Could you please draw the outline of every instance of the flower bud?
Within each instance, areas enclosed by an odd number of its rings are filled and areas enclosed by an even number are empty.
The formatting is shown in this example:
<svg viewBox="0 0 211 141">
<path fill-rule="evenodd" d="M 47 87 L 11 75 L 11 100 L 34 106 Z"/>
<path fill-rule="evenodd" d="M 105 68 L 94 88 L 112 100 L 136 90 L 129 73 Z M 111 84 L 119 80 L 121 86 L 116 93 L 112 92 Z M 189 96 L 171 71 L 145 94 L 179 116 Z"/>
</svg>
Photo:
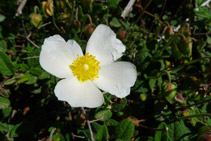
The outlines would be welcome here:
<svg viewBox="0 0 211 141">
<path fill-rule="evenodd" d="M 192 38 L 188 37 L 187 38 L 181 41 L 178 46 L 180 51 L 187 57 L 190 57 L 192 54 L 192 44 L 191 39 Z"/>
<path fill-rule="evenodd" d="M 81 24 L 79 20 L 74 20 L 73 22 L 73 26 L 75 29 L 79 29 L 81 26 Z"/>
<path fill-rule="evenodd" d="M 46 17 L 51 16 L 53 16 L 54 12 L 54 9 L 53 0 L 49 0 L 47 1 L 43 1 L 42 4 L 43 11 Z"/>
<path fill-rule="evenodd" d="M 172 100 L 175 96 L 177 92 L 177 84 L 175 82 L 171 83 L 166 81 L 164 81 L 162 86 L 163 92 L 164 95 L 166 99 L 170 102 L 172 101 Z"/>
<path fill-rule="evenodd" d="M 91 35 L 94 31 L 96 27 L 94 24 L 89 24 L 85 26 L 84 31 L 87 37 L 91 36 Z"/>
<path fill-rule="evenodd" d="M 172 46 L 171 50 L 172 52 L 173 57 L 177 60 L 181 59 L 183 56 L 183 55 L 178 48 L 178 47 L 177 43 L 173 43 Z"/>
<path fill-rule="evenodd" d="M 186 101 L 181 93 L 180 93 L 174 97 L 176 101 L 177 101 L 182 104 L 186 104 Z"/>
<path fill-rule="evenodd" d="M 168 26 L 164 28 L 164 33 L 165 37 L 170 37 L 168 36 L 174 35 L 173 27 L 172 26 Z"/>
<path fill-rule="evenodd" d="M 32 13 L 31 12 L 30 17 L 31 21 L 30 19 L 31 24 L 35 26 L 36 27 L 38 27 L 42 21 L 42 15 L 40 14 Z"/>
<path fill-rule="evenodd" d="M 199 136 L 207 132 L 210 132 L 211 130 L 211 126 L 202 126 L 199 130 L 198 132 Z"/>
<path fill-rule="evenodd" d="M 118 33 L 118 37 L 122 40 L 126 38 L 127 34 L 127 31 L 123 30 L 120 30 Z"/>
<path fill-rule="evenodd" d="M 67 21 L 70 16 L 70 15 L 65 13 L 61 13 L 60 17 L 61 21 Z"/>
<path fill-rule="evenodd" d="M 196 140 L 198 141 L 211 141 L 211 132 L 207 132 L 199 136 L 200 137 Z"/>
</svg>

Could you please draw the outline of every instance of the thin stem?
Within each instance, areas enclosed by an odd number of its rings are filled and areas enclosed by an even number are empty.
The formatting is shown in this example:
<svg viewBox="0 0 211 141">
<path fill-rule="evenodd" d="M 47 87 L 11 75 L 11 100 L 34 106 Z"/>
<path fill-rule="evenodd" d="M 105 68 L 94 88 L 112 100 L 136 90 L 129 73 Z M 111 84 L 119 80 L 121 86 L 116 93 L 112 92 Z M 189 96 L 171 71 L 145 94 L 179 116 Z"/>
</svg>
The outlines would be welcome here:
<svg viewBox="0 0 211 141">
<path fill-rule="evenodd" d="M 53 128 L 51 132 L 50 131 L 49 141 L 52 140 L 53 135 L 56 130 L 56 128 Z"/>
<path fill-rule="evenodd" d="M 204 59 L 211 58 L 211 56 L 206 56 L 198 59 L 196 59 L 185 64 L 179 65 L 181 66 L 176 67 L 173 69 L 172 69 L 171 73 L 175 73 L 179 71 L 185 67 L 186 66 L 188 66 L 195 63 L 199 62 Z"/>
<path fill-rule="evenodd" d="M 41 48 L 30 39 L 31 33 L 30 34 L 26 36 L 22 35 L 18 35 L 22 37 L 23 37 L 35 47 L 37 48 Z"/>
<path fill-rule="evenodd" d="M 162 129 L 153 128 L 149 127 L 139 124 L 140 127 L 151 130 L 156 131 L 168 131 L 168 128 L 167 127 Z"/>
<path fill-rule="evenodd" d="M 202 101 L 191 105 L 188 105 L 188 106 L 176 109 L 177 110 L 181 110 L 190 108 L 194 106 L 195 106 L 206 103 L 207 102 L 211 102 L 211 99 L 207 99 L 209 100 Z"/>
<path fill-rule="evenodd" d="M 165 70 L 162 71 L 166 73 L 168 77 L 169 83 L 171 83 L 171 76 L 169 71 Z"/>
<path fill-rule="evenodd" d="M 57 25 L 55 21 L 55 19 L 54 15 L 52 16 L 53 24 L 58 31 L 61 32 L 61 31 Z"/>
<path fill-rule="evenodd" d="M 148 7 L 151 3 L 152 1 L 153 0 L 149 0 L 148 2 L 143 9 L 141 9 L 143 12 L 141 14 L 134 23 L 135 24 L 137 24 L 140 19 L 141 19 L 145 12 L 144 12 Z M 139 7 L 141 5 L 140 3 Z"/>
<path fill-rule="evenodd" d="M 91 16 L 88 14 L 85 15 L 88 17 L 90 24 L 94 23 L 92 21 L 92 20 Z"/>
<path fill-rule="evenodd" d="M 199 113 L 201 114 L 196 114 L 188 116 L 185 116 L 177 118 L 178 120 L 191 118 L 196 117 L 200 117 L 204 116 L 211 117 L 211 114 L 207 113 Z"/>
<path fill-rule="evenodd" d="M 91 126 L 90 122 L 91 123 L 88 119 L 87 116 L 87 115 L 84 109 L 84 107 L 81 108 L 86 118 L 87 124 L 90 132 L 91 140 L 94 141 L 95 141 L 94 138 Z"/>
</svg>

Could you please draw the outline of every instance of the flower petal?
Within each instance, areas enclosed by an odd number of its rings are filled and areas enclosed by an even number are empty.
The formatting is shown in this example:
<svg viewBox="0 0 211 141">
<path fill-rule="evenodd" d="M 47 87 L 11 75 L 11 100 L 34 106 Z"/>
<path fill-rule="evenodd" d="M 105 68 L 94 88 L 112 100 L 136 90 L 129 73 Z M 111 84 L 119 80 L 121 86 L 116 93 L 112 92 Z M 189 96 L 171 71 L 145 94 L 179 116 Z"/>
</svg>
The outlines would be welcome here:
<svg viewBox="0 0 211 141">
<path fill-rule="evenodd" d="M 75 58 L 79 57 L 77 56 L 78 54 L 80 58 L 80 56 L 83 56 L 83 52 L 82 52 L 81 48 L 76 41 L 72 40 L 68 40 L 67 43 L 71 46 L 71 50 Z"/>
<path fill-rule="evenodd" d="M 89 40 L 87 45 L 86 52 L 88 52 L 93 55 L 96 56 L 96 59 L 101 62 L 100 63 L 101 66 L 109 64 L 120 58 L 125 50 L 125 46 L 123 44 L 120 40 L 116 38 L 116 34 L 107 26 L 102 24 L 98 26 L 97 27 L 91 36 Z"/>
<path fill-rule="evenodd" d="M 84 82 L 83 83 L 78 81 L 74 76 L 73 78 L 69 79 L 64 79 L 58 82 L 54 90 L 55 94 L 59 100 L 66 101 L 73 107 L 83 107 L 94 108 L 102 105 L 104 101 L 104 99 L 103 95 L 99 89 L 90 81 Z"/>
<path fill-rule="evenodd" d="M 71 49 L 73 46 L 65 41 L 60 35 L 55 35 L 48 38 L 46 38 L 42 47 L 40 55 L 40 64 L 44 70 L 45 69 L 48 72 L 58 77 L 59 78 L 64 78 L 69 77 L 73 75 L 69 68 L 69 66 L 75 58 L 74 57 L 72 51 L 71 53 Z"/>
<path fill-rule="evenodd" d="M 99 78 L 95 80 L 94 81 L 94 82 L 99 88 L 116 96 L 120 98 L 122 98 L 130 94 L 130 87 L 132 87 L 136 81 L 137 75 L 136 67 L 131 63 L 127 62 L 114 62 L 114 63 L 104 66 L 101 67 L 101 69 L 99 73 Z"/>
</svg>

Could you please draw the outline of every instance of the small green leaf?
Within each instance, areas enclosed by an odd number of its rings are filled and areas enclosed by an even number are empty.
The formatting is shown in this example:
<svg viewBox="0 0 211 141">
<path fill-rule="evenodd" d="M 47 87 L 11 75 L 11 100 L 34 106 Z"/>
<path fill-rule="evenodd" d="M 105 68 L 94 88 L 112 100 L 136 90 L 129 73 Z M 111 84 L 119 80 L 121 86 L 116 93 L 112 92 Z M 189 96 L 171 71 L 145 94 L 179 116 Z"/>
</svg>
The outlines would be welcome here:
<svg viewBox="0 0 211 141">
<path fill-rule="evenodd" d="M 23 72 L 24 70 L 24 72 L 28 70 L 29 68 L 26 64 L 22 63 L 24 64 L 19 64 L 19 68 L 20 67 Z"/>
<path fill-rule="evenodd" d="M 108 129 L 106 125 L 102 125 L 104 126 L 101 126 L 97 133 L 96 138 L 97 141 L 108 141 L 109 134 L 108 133 Z"/>
<path fill-rule="evenodd" d="M 118 19 L 114 17 L 114 19 L 113 17 L 110 23 L 111 26 L 115 27 L 119 28 L 117 27 L 121 27 L 121 25 Z"/>
<path fill-rule="evenodd" d="M 40 74 L 38 78 L 38 79 L 42 80 L 45 79 L 50 78 L 50 74 L 46 72 L 42 72 L 41 76 Z"/>
<path fill-rule="evenodd" d="M 3 22 L 6 18 L 4 15 L 0 14 L 0 22 Z"/>
<path fill-rule="evenodd" d="M 121 0 L 108 0 L 108 7 L 111 8 L 116 8 L 118 5 L 120 1 Z"/>
<path fill-rule="evenodd" d="M 0 122 L 0 131 L 1 133 L 6 132 L 6 131 L 8 127 L 9 126 L 5 123 Z"/>
<path fill-rule="evenodd" d="M 133 137 L 135 129 L 135 127 L 133 123 L 131 122 L 133 121 L 127 120 L 122 120 L 118 125 L 116 128 L 115 133 L 117 139 L 129 140 Z"/>
<path fill-rule="evenodd" d="M 39 68 L 33 68 L 29 71 L 33 74 L 36 75 L 41 75 L 41 74 L 43 71 Z"/>
<path fill-rule="evenodd" d="M 10 103 L 9 99 L 2 97 L 0 97 L 0 101 L 1 105 L 0 103 L 0 109 L 4 109 L 9 107 Z"/>
<path fill-rule="evenodd" d="M 6 52 L 7 50 L 7 44 L 5 40 L 0 40 L 0 51 Z"/>
<path fill-rule="evenodd" d="M 125 97 L 124 99 L 123 97 L 122 102 L 113 104 L 112 106 L 112 110 L 115 112 L 119 112 L 124 109 L 127 103 L 127 99 Z"/>
<path fill-rule="evenodd" d="M 15 69 L 13 65 L 11 60 L 10 59 L 5 53 L 0 50 L 0 73 L 4 75 L 8 76 L 12 75 L 15 71 Z"/>
<path fill-rule="evenodd" d="M 183 121 L 177 121 L 173 123 L 172 123 L 169 125 L 168 126 L 169 141 L 185 141 L 190 140 L 189 136 L 188 135 L 190 132 L 190 130 L 185 126 Z"/>
<path fill-rule="evenodd" d="M 155 134 L 155 141 L 168 141 L 168 131 L 156 131 Z M 165 122 L 162 122 L 158 127 L 157 129 L 163 129 L 167 128 L 167 126 Z"/>
<path fill-rule="evenodd" d="M 99 112 L 95 114 L 95 118 L 102 121 L 105 121 L 111 118 L 112 114 L 113 113 L 109 110 L 101 110 L 103 111 L 99 111 Z"/>
</svg>

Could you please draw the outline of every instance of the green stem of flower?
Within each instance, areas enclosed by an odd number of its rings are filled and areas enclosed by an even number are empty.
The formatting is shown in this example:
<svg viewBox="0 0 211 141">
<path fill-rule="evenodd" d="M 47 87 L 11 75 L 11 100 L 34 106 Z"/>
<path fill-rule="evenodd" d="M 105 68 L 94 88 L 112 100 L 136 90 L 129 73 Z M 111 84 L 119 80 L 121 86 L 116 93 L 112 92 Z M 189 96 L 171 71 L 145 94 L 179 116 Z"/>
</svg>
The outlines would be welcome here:
<svg viewBox="0 0 211 141">
<path fill-rule="evenodd" d="M 211 114 L 207 113 L 199 113 L 201 114 L 196 114 L 188 116 L 185 116 L 177 118 L 178 120 L 182 120 L 195 117 L 202 117 L 206 116 L 207 117 L 211 117 Z"/>
<path fill-rule="evenodd" d="M 53 24 L 58 31 L 61 32 L 61 31 L 57 25 L 55 21 L 55 16 L 53 14 L 52 18 Z"/>
<path fill-rule="evenodd" d="M 201 57 L 203 58 L 196 59 L 185 64 L 183 64 L 179 66 L 174 68 L 171 72 L 171 73 L 175 73 L 179 71 L 185 67 L 190 65 L 201 61 L 201 60 L 211 58 L 211 56 L 204 56 L 206 57 Z"/>
<path fill-rule="evenodd" d="M 88 14 L 85 15 L 88 17 L 90 24 L 94 23 L 92 21 L 92 20 L 91 16 Z"/>
<path fill-rule="evenodd" d="M 166 73 L 168 77 L 169 83 L 171 83 L 171 76 L 169 71 L 165 70 L 162 71 Z"/>
</svg>

